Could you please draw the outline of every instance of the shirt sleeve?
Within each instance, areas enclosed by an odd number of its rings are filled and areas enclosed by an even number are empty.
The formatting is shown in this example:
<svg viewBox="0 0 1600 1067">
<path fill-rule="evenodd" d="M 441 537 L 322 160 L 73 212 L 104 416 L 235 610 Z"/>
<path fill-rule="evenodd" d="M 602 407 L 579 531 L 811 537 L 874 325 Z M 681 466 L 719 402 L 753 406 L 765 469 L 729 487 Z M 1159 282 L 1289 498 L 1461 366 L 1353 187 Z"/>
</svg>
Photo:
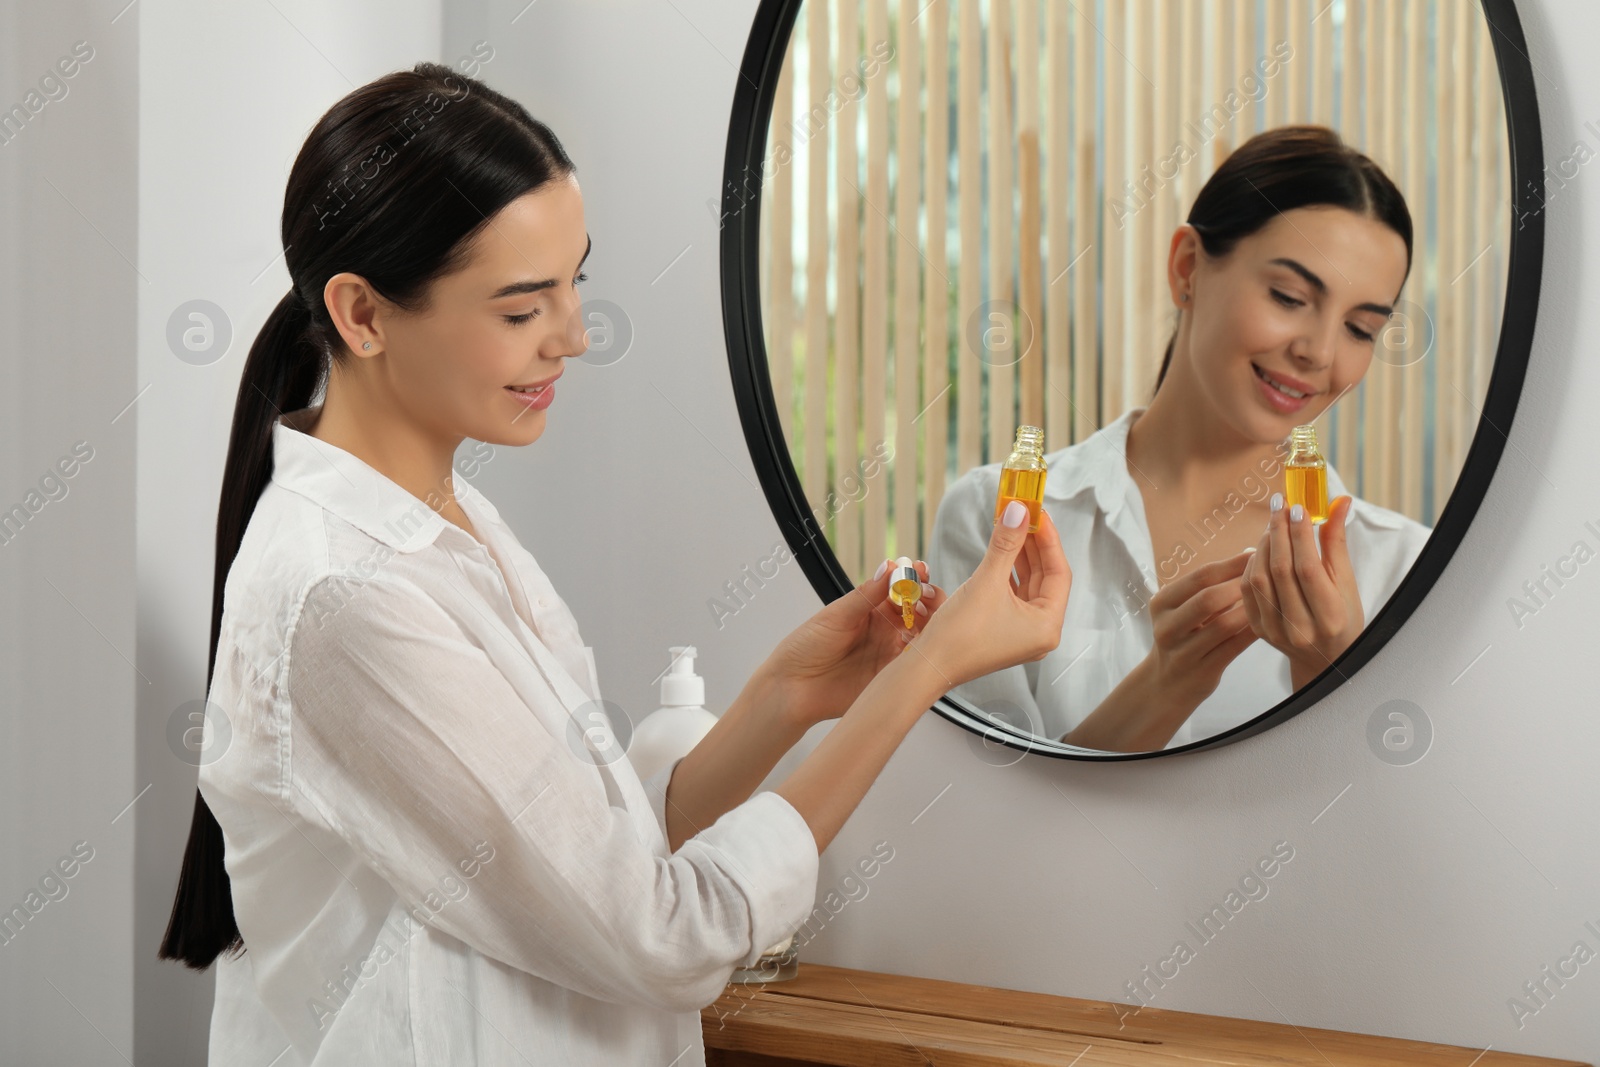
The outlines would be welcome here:
<svg viewBox="0 0 1600 1067">
<path fill-rule="evenodd" d="M 990 492 L 986 492 L 989 483 L 982 477 L 983 468 L 975 468 L 952 483 L 937 508 L 926 559 L 931 579 L 950 593 L 972 575 L 985 556 L 993 529 L 993 494 L 998 492 L 998 478 Z M 950 694 L 1025 733 L 1044 734 L 1043 720 L 1030 675 L 1037 675 L 1037 664 L 1018 664 L 972 680 L 951 690 Z"/>
<path fill-rule="evenodd" d="M 434 911 L 429 924 L 494 959 L 595 999 L 695 1011 L 719 997 L 736 966 L 748 965 L 803 924 L 813 906 L 819 861 L 814 837 L 801 815 L 780 795 L 766 790 L 730 810 L 668 857 L 644 842 L 626 809 L 610 804 L 599 768 L 550 730 L 494 664 L 435 600 L 402 578 L 374 579 L 318 627 L 297 625 L 290 642 L 285 790 L 297 812 L 343 838 L 410 905 L 438 896 L 440 881 L 475 867 L 465 895 Z"/>
<path fill-rule="evenodd" d="M 1347 531 L 1347 542 L 1367 624 L 1384 607 L 1410 572 L 1432 533 L 1431 529 L 1407 517 L 1357 498 L 1355 517 Z"/>
<path fill-rule="evenodd" d="M 982 486 L 976 469 L 960 477 L 948 487 L 937 508 L 926 556 L 931 580 L 951 592 L 973 574 L 986 553 L 992 528 L 991 516 L 984 510 L 980 498 Z"/>
<path fill-rule="evenodd" d="M 665 795 L 672 773 L 683 757 L 679 757 L 646 779 L 642 783 L 664 840 L 671 841 L 666 826 L 665 809 Z"/>
</svg>

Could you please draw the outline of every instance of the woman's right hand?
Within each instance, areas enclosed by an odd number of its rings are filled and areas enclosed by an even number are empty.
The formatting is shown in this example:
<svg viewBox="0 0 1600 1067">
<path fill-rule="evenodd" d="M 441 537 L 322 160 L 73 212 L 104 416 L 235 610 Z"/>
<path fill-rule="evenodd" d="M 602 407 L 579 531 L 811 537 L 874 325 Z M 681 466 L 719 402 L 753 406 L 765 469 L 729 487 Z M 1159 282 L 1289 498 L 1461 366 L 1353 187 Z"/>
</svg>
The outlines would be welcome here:
<svg viewBox="0 0 1600 1067">
<path fill-rule="evenodd" d="M 1202 566 L 1162 587 L 1148 602 L 1155 642 L 1147 658 L 1158 691 L 1195 708 L 1215 691 L 1225 670 L 1256 638 L 1242 604 L 1242 576 L 1255 549 L 1247 549 L 1238 555 Z"/>
<path fill-rule="evenodd" d="M 1028 533 L 1026 506 L 1014 501 L 1000 523 L 996 523 L 986 553 L 971 577 L 964 581 L 928 619 L 920 635 L 901 655 L 924 655 L 952 688 L 1000 669 L 1042 659 L 1060 643 L 1072 574 L 1061 545 L 1061 539 L 1046 511 L 1040 509 L 1040 528 L 1036 534 Z M 1004 517 L 1016 518 L 1020 511 L 1020 522 L 1014 527 L 1005 525 Z"/>
<path fill-rule="evenodd" d="M 1013 527 L 996 524 L 986 553 L 972 575 L 947 597 L 939 595 L 919 633 L 867 686 L 793 773 L 772 791 L 793 807 L 806 822 L 820 853 L 828 847 L 914 724 L 949 689 L 993 671 L 1041 658 L 1059 644 L 1071 578 L 1058 534 L 1045 514 L 1037 534 L 1028 534 L 1025 505 L 1013 504 Z M 695 760 L 699 746 L 684 761 Z M 1014 566 L 1021 580 L 1011 580 Z"/>
</svg>

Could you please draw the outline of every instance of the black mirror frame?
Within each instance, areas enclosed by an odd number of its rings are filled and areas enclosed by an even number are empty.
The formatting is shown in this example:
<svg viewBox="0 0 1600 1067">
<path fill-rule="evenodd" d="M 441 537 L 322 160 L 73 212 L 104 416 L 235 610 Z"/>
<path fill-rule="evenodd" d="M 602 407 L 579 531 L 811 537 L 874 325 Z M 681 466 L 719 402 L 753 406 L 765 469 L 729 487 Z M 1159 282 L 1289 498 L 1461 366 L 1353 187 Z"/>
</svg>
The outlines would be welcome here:
<svg viewBox="0 0 1600 1067">
<path fill-rule="evenodd" d="M 1220 747 L 1277 726 L 1312 706 L 1369 661 L 1413 613 L 1445 569 L 1479 509 L 1500 460 L 1520 398 L 1534 335 L 1544 256 L 1544 153 L 1534 74 L 1515 0 L 1480 0 L 1493 40 L 1505 105 L 1513 197 L 1506 298 L 1499 343 L 1482 411 L 1460 476 L 1420 556 L 1391 597 L 1349 649 L 1305 687 L 1248 722 L 1192 744 L 1150 752 L 1122 753 L 1072 748 L 1008 728 L 944 696 L 931 709 L 952 722 L 1004 747 L 1067 759 L 1115 761 L 1182 754 Z M 759 293 L 761 177 L 777 79 L 801 0 L 761 0 L 742 62 L 730 122 L 721 205 L 721 274 L 724 323 L 734 390 L 747 445 L 766 496 L 788 544 L 814 588 L 828 603 L 853 588 L 806 500 L 786 444 L 769 379 Z"/>
</svg>

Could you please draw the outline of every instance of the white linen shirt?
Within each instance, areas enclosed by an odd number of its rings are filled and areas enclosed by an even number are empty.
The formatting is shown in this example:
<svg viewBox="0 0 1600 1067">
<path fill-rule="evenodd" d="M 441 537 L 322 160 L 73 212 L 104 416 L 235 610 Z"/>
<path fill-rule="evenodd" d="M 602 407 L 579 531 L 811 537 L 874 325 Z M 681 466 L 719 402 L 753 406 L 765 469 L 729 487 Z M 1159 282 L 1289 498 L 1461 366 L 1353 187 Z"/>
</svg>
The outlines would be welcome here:
<svg viewBox="0 0 1600 1067">
<path fill-rule="evenodd" d="M 608 761 L 597 690 L 572 613 L 487 499 L 456 475 L 455 496 L 486 546 L 352 454 L 301 432 L 316 411 L 308 407 L 273 424 L 273 469 L 227 577 L 211 700 L 221 756 L 201 759 L 199 789 L 223 829 L 234 910 L 246 953 L 218 958 L 208 1062 L 220 1066 L 703 1065 L 700 1009 L 720 996 L 732 972 L 800 928 L 813 906 L 819 864 L 814 835 L 781 795 L 763 790 L 669 853 L 663 798 L 672 765 L 642 783 L 613 743 Z"/>
<path fill-rule="evenodd" d="M 1160 589 L 1142 493 L 1127 471 L 1126 446 L 1129 426 L 1146 408 L 1136 407 L 1079 443 L 1048 454 L 1043 506 L 1057 526 L 1073 576 L 1060 645 L 1043 659 L 987 675 L 952 690 L 952 694 L 1010 724 L 1056 741 L 1086 718 L 1155 645 L 1148 601 Z M 988 548 L 1002 463 L 979 465 L 953 481 L 939 504 L 926 560 L 933 581 L 952 589 L 972 573 Z M 1258 638 L 1225 669 L 1217 689 L 1197 707 L 1165 747 L 1169 748 L 1201 740 L 1257 717 L 1293 694 L 1288 658 Z M 1406 576 L 1432 531 L 1414 520 L 1356 497 L 1347 530 L 1348 548 L 1367 623 Z M 1271 488 L 1258 476 L 1252 485 L 1241 485 L 1236 511 Z M 1348 492 L 1331 463 L 1327 467 L 1329 501 Z M 1198 549 L 1205 532 L 1191 526 L 1190 549 Z"/>
</svg>

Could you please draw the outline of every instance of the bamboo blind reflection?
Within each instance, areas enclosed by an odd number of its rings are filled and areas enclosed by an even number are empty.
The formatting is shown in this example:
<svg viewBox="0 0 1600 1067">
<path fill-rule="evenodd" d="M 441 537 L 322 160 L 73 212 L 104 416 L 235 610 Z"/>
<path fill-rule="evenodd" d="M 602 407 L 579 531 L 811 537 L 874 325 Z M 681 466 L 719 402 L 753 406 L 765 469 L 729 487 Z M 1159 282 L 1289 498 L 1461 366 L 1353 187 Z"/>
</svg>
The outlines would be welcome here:
<svg viewBox="0 0 1600 1067">
<path fill-rule="evenodd" d="M 1504 117 L 1492 41 L 1476 0 L 808 0 L 801 6 L 776 94 L 762 193 L 762 307 L 775 399 L 812 513 L 848 572 L 859 581 L 885 556 L 922 556 L 944 486 L 973 466 L 1005 458 L 1018 423 L 1043 425 L 1050 451 L 1080 440 L 1149 398 L 1175 320 L 1164 277 L 1169 241 L 1209 173 L 1250 135 L 1291 121 L 1328 124 L 1380 163 L 1406 194 L 1416 226 L 1416 260 L 1399 311 L 1364 380 L 1320 420 L 1323 447 L 1353 492 L 1431 525 L 1449 494 L 1476 425 L 1498 338 L 1510 227 Z"/>
</svg>

